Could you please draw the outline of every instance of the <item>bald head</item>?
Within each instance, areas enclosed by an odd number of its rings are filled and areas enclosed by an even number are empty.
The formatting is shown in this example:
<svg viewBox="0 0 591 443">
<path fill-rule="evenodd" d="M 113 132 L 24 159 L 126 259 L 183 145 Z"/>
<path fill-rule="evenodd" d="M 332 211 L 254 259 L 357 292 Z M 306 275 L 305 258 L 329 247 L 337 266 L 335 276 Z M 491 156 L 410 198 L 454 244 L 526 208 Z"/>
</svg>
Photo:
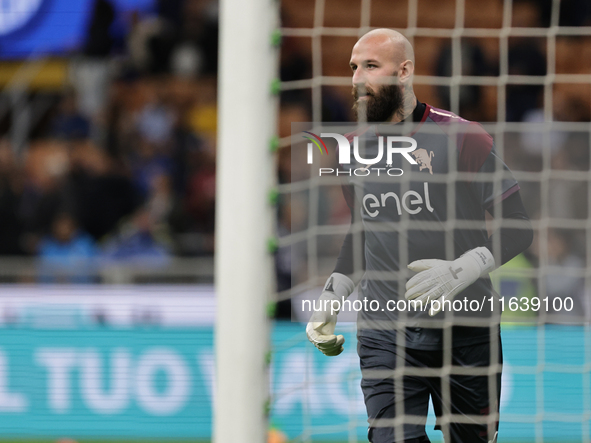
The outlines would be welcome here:
<svg viewBox="0 0 591 443">
<path fill-rule="evenodd" d="M 414 62 L 414 51 L 411 44 L 405 36 L 399 32 L 391 29 L 379 28 L 368 32 L 359 39 L 355 46 L 362 45 L 371 45 L 382 50 L 389 55 L 394 63 L 399 64 L 407 60 Z"/>
</svg>

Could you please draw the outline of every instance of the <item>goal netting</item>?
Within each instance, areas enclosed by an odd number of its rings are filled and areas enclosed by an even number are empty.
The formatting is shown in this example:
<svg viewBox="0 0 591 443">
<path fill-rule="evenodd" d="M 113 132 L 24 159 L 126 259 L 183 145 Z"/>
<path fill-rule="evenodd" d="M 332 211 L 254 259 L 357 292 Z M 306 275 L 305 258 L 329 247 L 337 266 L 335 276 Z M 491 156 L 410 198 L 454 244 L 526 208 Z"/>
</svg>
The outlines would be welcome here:
<svg viewBox="0 0 591 443">
<path fill-rule="evenodd" d="M 341 189 L 343 177 L 319 175 L 319 168 L 335 168 L 334 146 L 317 146 L 313 134 L 344 132 L 356 129 L 352 112 L 350 54 L 357 39 L 371 29 L 385 27 L 401 31 L 415 47 L 414 89 L 418 100 L 480 123 L 494 139 L 495 149 L 519 183 L 521 195 L 535 233 L 531 247 L 490 275 L 502 307 L 501 330 L 504 357 L 500 409 L 500 416 L 488 415 L 489 426 L 499 419 L 499 442 L 591 442 L 591 174 L 590 170 L 591 106 L 591 20 L 584 2 L 560 0 L 537 1 L 517 0 L 412 0 L 396 2 L 385 0 L 285 0 L 281 1 L 281 101 L 279 120 L 278 250 L 276 257 L 280 301 L 291 300 L 292 324 L 278 323 L 273 331 L 270 418 L 274 438 L 298 442 L 367 442 L 367 417 L 360 386 L 361 374 L 356 349 L 355 312 L 341 312 L 336 332 L 346 337 L 344 354 L 326 358 L 307 341 L 304 329 L 309 313 L 302 312 L 303 300 L 316 300 L 333 269 L 343 240 L 350 227 L 350 214 Z M 435 415 L 431 404 L 426 428 L 431 441 L 443 441 L 447 423 L 461 418 L 445 411 L 437 420 L 443 432 L 434 431 Z M 452 166 L 445 178 L 448 204 L 454 206 L 456 188 L 450 184 L 466 178 Z M 380 425 L 400 427 L 417 421 L 398 404 L 396 421 Z M 456 370 L 449 355 L 444 355 L 440 376 L 446 381 Z M 501 187 L 507 171 L 493 170 L 487 179 L 496 191 Z M 353 250 L 360 251 L 361 220 L 352 220 Z M 443 232 L 458 228 L 453 209 L 439 229 Z M 405 212 L 395 229 L 412 229 L 411 211 Z M 379 376 L 399 380 L 408 374 L 401 370 Z M 451 402 L 449 388 L 442 387 L 443 404 Z M 410 184 L 401 177 L 399 200 Z M 489 376 L 491 393 L 497 388 L 495 378 Z M 453 243 L 447 245 L 446 254 L 453 255 Z M 362 274 L 361 263 L 355 262 L 355 271 Z M 385 202 L 376 197 L 373 209 Z M 491 231 L 500 226 L 491 221 Z"/>
</svg>

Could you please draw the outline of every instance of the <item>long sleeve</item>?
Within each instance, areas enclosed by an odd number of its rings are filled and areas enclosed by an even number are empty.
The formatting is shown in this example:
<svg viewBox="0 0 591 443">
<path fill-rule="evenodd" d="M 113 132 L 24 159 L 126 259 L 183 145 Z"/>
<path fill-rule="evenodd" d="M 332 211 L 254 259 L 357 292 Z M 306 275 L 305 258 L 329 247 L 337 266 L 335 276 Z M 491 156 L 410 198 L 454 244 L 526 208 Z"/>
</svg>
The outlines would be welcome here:
<svg viewBox="0 0 591 443">
<path fill-rule="evenodd" d="M 485 245 L 494 255 L 495 251 L 494 247 L 500 241 L 501 264 L 497 262 L 498 267 L 527 249 L 531 245 L 533 238 L 533 230 L 529 219 L 527 215 L 520 196 L 519 191 L 517 191 L 505 198 L 498 204 L 489 208 L 488 212 L 495 218 L 502 217 L 502 220 L 509 220 L 513 223 L 511 227 L 502 226 L 490 236 Z"/>
<path fill-rule="evenodd" d="M 357 273 L 362 274 L 365 269 L 365 256 L 364 252 L 365 242 L 365 236 L 363 231 L 356 233 L 353 225 L 356 219 L 356 209 L 354 197 L 354 191 L 350 185 L 343 185 L 343 194 L 351 212 L 351 226 L 343 242 L 340 253 L 338 257 L 334 271 L 348 276 L 358 282 L 359 278 L 352 278 Z"/>
</svg>

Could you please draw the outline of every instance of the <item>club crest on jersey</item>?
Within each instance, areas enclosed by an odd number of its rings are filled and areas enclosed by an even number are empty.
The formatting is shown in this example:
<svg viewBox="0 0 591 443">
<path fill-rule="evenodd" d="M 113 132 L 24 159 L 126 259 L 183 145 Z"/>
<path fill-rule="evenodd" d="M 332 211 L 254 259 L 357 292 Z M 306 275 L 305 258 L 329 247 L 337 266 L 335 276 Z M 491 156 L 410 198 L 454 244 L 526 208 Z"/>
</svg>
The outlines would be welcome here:
<svg viewBox="0 0 591 443">
<path fill-rule="evenodd" d="M 428 151 L 424 148 L 420 148 L 411 153 L 411 154 L 416 160 L 419 167 L 419 171 L 427 169 L 432 176 L 433 172 L 431 161 L 434 156 L 434 151 Z"/>
</svg>

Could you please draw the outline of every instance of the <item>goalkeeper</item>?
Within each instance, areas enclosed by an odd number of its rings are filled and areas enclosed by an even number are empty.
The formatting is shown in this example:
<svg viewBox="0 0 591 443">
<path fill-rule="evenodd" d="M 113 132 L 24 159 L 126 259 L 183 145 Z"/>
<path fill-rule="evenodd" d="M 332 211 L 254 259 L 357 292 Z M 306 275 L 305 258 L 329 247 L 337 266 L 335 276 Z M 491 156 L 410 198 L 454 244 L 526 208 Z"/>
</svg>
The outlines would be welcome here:
<svg viewBox="0 0 591 443">
<path fill-rule="evenodd" d="M 351 294 L 360 279 L 359 298 L 378 302 L 382 309 L 362 311 L 358 314 L 358 350 L 362 372 L 362 386 L 369 422 L 368 439 L 374 443 L 428 443 L 425 426 L 430 397 L 437 417 L 436 429 L 442 429 L 447 443 L 495 442 L 498 425 L 502 357 L 498 298 L 487 274 L 526 249 L 532 241 L 532 228 L 520 197 L 518 183 L 495 152 L 493 139 L 478 123 L 470 122 L 452 113 L 418 101 L 413 91 L 414 55 L 412 46 L 402 34 L 389 29 L 378 29 L 365 34 L 354 46 L 350 61 L 356 112 L 360 122 L 367 122 L 363 128 L 348 136 L 350 143 L 355 135 L 366 159 L 376 159 L 375 163 L 364 167 L 372 172 L 394 168 L 406 171 L 399 177 L 369 175 L 362 177 L 350 171 L 360 164 L 343 165 L 346 179 L 343 190 L 354 221 L 360 216 L 364 232 L 356 235 L 352 228 L 344 241 L 334 272 L 327 281 L 320 300 L 342 300 Z M 309 340 L 324 354 L 334 357 L 343 351 L 344 337 L 335 334 L 336 316 L 330 309 L 314 312 L 306 329 Z M 394 155 L 388 165 L 378 139 L 385 135 L 412 136 L 418 143 L 410 161 L 404 155 Z M 449 312 L 442 301 L 456 299 L 480 302 L 478 312 Z M 399 311 L 385 309 L 389 301 L 402 299 L 418 301 L 430 308 Z M 489 238 L 486 226 L 486 217 L 496 219 L 496 229 Z M 452 368 L 449 377 L 443 377 L 443 367 L 450 352 Z M 459 373 L 458 368 L 480 368 L 479 374 Z M 392 376 L 400 362 L 404 362 L 403 376 Z M 498 360 L 491 361 L 491 351 L 498 356 Z M 359 248 L 361 257 L 354 254 Z"/>
</svg>

